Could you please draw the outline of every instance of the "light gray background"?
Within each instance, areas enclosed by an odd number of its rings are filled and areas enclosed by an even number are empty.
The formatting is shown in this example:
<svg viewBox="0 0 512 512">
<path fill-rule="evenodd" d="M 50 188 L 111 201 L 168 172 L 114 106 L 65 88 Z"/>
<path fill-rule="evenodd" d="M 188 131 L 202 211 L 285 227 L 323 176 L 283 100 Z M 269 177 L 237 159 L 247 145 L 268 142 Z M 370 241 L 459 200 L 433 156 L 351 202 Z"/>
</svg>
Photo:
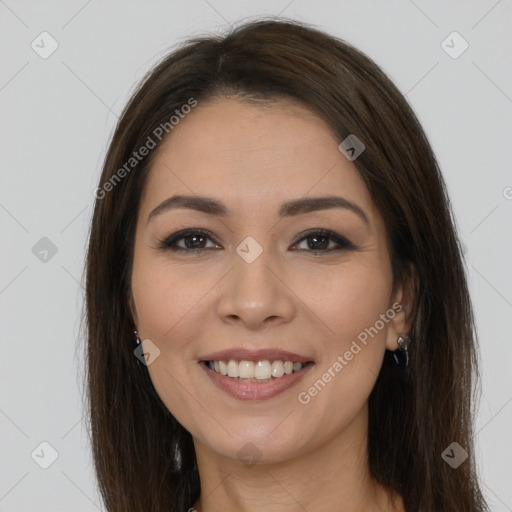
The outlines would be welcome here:
<svg viewBox="0 0 512 512">
<path fill-rule="evenodd" d="M 359 47 L 383 67 L 408 99 L 427 132 L 446 178 L 466 253 L 481 345 L 483 391 L 477 423 L 477 449 L 484 491 L 494 511 L 512 511 L 512 445 L 510 435 L 512 420 L 512 346 L 508 329 L 512 310 L 511 240 L 512 186 L 510 159 L 512 112 L 512 78 L 510 69 L 512 5 L 510 0 L 461 2 L 396 0 L 384 2 L 356 1 L 261 0 L 257 2 L 220 0 L 162 1 L 37 1 L 0 0 L 0 39 L 2 54 L 0 74 L 1 150 L 0 220 L 2 245 L 0 279 L 1 330 L 0 385 L 0 426 L 1 438 L 0 511 L 102 511 L 91 465 L 89 441 L 83 424 L 80 381 L 82 345 L 78 341 L 82 295 L 81 282 L 86 236 L 101 165 L 114 124 L 136 82 L 167 50 L 185 37 L 215 30 L 245 18 L 276 14 L 313 23 Z M 42 59 L 30 45 L 45 30 L 60 44 L 50 58 Z M 459 58 L 448 56 L 441 43 L 455 30 L 470 44 Z M 42 237 L 48 237 L 58 249 L 56 254 L 43 263 L 31 250 Z M 44 470 L 30 457 L 49 462 L 50 450 L 38 446 L 45 440 L 58 452 L 58 459 Z M 447 40 L 453 51 L 461 48 L 460 41 Z"/>
</svg>

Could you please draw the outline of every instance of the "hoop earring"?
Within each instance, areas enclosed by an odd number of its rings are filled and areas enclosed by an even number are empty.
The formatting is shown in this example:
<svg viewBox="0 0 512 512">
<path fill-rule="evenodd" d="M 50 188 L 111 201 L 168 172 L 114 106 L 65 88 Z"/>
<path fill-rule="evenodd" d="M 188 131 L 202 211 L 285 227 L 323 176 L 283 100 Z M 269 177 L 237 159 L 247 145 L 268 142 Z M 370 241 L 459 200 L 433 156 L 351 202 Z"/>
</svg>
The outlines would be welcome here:
<svg viewBox="0 0 512 512">
<path fill-rule="evenodd" d="M 395 361 L 399 367 L 404 368 L 408 366 L 409 362 L 409 358 L 408 347 L 411 341 L 410 337 L 406 335 L 401 335 L 397 337 L 397 341 L 399 348 L 393 352 L 393 354 Z"/>
</svg>

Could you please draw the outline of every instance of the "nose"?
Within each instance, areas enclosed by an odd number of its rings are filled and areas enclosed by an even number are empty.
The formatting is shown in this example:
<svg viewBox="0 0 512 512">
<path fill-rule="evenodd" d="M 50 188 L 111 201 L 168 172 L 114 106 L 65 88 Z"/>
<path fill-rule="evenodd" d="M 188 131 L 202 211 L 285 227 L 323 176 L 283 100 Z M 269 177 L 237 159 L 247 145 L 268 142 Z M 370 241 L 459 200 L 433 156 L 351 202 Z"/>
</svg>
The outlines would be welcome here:
<svg viewBox="0 0 512 512">
<path fill-rule="evenodd" d="M 222 295 L 218 303 L 218 313 L 223 322 L 233 323 L 240 322 L 248 330 L 259 330 L 271 325 L 276 326 L 282 323 L 290 322 L 295 313 L 294 294 L 286 283 L 286 277 L 274 260 L 272 263 L 264 250 L 257 259 L 249 263 L 236 254 L 233 258 L 233 268 L 222 282 Z"/>
</svg>

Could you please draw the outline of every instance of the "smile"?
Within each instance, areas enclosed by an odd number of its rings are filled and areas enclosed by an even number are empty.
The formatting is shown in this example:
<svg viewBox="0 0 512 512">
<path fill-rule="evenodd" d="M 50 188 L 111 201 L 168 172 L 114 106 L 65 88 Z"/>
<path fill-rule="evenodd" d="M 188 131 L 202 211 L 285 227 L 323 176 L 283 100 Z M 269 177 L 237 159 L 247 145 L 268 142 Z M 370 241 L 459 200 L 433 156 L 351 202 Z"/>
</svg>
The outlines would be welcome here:
<svg viewBox="0 0 512 512">
<path fill-rule="evenodd" d="M 278 360 L 271 362 L 267 360 L 256 361 L 240 360 L 232 360 L 216 360 L 200 361 L 201 368 L 216 386 L 229 395 L 240 400 L 258 400 L 271 398 L 287 390 L 306 374 L 314 365 L 313 361 L 303 362 L 297 362 Z"/>
<path fill-rule="evenodd" d="M 228 361 L 207 361 L 208 367 L 221 375 L 240 380 L 267 382 L 274 378 L 280 378 L 286 375 L 300 371 L 304 366 L 301 362 L 297 362 L 277 360 L 271 363 L 269 360 L 256 361 L 256 362 L 246 360 L 238 361 L 232 359 Z"/>
</svg>

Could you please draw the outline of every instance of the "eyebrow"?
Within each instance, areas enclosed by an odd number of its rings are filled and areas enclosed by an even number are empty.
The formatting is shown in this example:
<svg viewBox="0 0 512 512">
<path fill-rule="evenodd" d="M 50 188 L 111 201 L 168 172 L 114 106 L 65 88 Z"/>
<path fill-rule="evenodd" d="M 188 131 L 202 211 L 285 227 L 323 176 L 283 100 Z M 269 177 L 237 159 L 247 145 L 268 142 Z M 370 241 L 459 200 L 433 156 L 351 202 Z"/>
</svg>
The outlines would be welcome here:
<svg viewBox="0 0 512 512">
<path fill-rule="evenodd" d="M 358 205 L 347 199 L 339 196 L 328 196 L 324 197 L 303 198 L 290 201 L 282 204 L 279 210 L 279 217 L 285 217 L 294 216 L 315 211 L 337 208 L 342 208 L 351 211 L 357 215 L 369 226 L 369 221 L 367 216 L 363 210 Z M 221 202 L 211 197 L 193 196 L 175 195 L 165 200 L 161 203 L 149 213 L 147 223 L 153 218 L 171 210 L 181 208 L 195 210 L 212 216 L 225 217 L 230 215 L 230 210 Z"/>
</svg>

